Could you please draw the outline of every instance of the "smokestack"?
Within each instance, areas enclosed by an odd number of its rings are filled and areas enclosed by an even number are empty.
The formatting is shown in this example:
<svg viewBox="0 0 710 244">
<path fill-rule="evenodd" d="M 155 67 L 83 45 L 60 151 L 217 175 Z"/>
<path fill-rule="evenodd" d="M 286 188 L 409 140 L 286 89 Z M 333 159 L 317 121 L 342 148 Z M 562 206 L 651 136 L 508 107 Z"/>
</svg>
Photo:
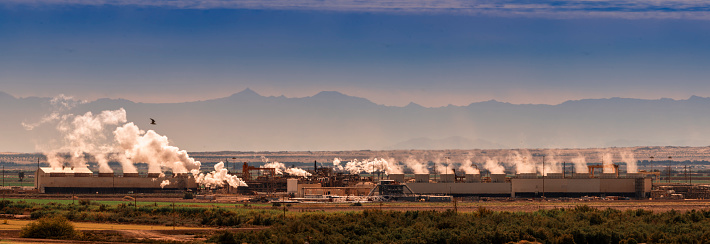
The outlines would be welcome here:
<svg viewBox="0 0 710 244">
<path fill-rule="evenodd" d="M 317 160 L 314 160 L 314 172 L 318 171 L 317 170 Z"/>
</svg>

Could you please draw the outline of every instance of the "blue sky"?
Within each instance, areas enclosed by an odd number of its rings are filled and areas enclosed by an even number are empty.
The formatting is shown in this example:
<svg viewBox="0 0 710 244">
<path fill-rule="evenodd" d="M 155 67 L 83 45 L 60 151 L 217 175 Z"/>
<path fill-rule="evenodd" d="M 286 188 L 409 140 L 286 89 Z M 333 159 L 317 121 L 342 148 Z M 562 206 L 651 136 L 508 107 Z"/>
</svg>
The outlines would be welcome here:
<svg viewBox="0 0 710 244">
<path fill-rule="evenodd" d="M 367 98 L 379 104 L 402 106 L 412 101 L 427 106 L 463 105 L 492 99 L 515 103 L 541 103 L 554 104 L 573 99 L 615 97 L 684 99 L 692 95 L 710 96 L 710 9 L 710 5 L 699 1 L 498 1 L 396 1 L 284 1 L 176 0 L 119 1 L 51 0 L 20 1 L 8 0 L 0 3 L 0 90 L 19 97 L 67 95 L 90 100 L 103 97 L 124 98 L 141 102 L 178 102 L 219 98 L 250 88 L 264 95 L 303 97 L 325 90 L 336 90 L 349 95 Z"/>
</svg>

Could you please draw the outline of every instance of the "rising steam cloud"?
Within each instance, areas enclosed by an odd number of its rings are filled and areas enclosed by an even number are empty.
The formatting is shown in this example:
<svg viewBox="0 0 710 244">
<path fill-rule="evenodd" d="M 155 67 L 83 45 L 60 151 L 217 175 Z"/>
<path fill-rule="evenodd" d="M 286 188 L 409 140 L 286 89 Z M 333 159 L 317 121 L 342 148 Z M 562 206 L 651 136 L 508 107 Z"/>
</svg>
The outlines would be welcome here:
<svg viewBox="0 0 710 244">
<path fill-rule="evenodd" d="M 402 167 L 398 165 L 392 160 L 389 161 L 383 158 L 366 159 L 361 161 L 356 159 L 351 160 L 344 165 L 345 166 L 341 165 L 341 159 L 335 157 L 333 164 L 335 169 L 341 171 L 346 171 L 352 174 L 357 174 L 363 172 L 369 173 L 380 172 L 385 172 L 389 174 L 399 174 L 403 173 Z"/>
<path fill-rule="evenodd" d="M 273 168 L 275 169 L 275 173 L 279 175 L 283 175 L 284 173 L 295 176 L 304 177 L 311 176 L 312 174 L 300 168 L 293 167 L 289 168 L 284 165 L 283 163 L 276 162 L 272 162 L 270 163 L 266 163 L 263 168 Z"/>
<path fill-rule="evenodd" d="M 620 153 L 623 162 L 625 162 L 627 166 L 627 173 L 638 173 L 637 160 L 636 160 L 633 152 L 627 151 L 625 151 Z"/>
<path fill-rule="evenodd" d="M 150 173 L 161 173 L 165 170 L 170 170 L 174 173 L 192 173 L 198 183 L 207 186 L 222 186 L 225 182 L 233 187 L 245 185 L 243 181 L 235 176 L 228 175 L 222 163 L 215 165 L 215 171 L 205 174 L 200 173 L 201 163 L 190 157 L 186 151 L 170 145 L 167 137 L 157 134 L 154 130 L 142 131 L 133 123 L 126 123 L 126 110 L 122 108 L 117 110 L 103 111 L 96 115 L 90 112 L 77 116 L 70 114 L 49 116 L 58 120 L 57 130 L 61 133 L 63 137 L 59 145 L 49 145 L 50 150 L 43 150 L 51 167 L 56 168 L 68 167 L 87 168 L 87 156 L 92 156 L 96 159 L 100 173 L 109 173 L 114 171 L 107 165 L 111 159 L 120 162 L 124 173 L 137 173 L 135 163 L 146 163 Z M 44 119 L 37 124 L 24 127 L 32 129 L 40 124 L 49 122 L 54 119 Z M 74 106 L 60 100 L 55 101 L 64 108 Z M 167 186 L 169 182 L 162 181 L 161 187 Z"/>
<path fill-rule="evenodd" d="M 485 160 L 484 168 L 485 168 L 492 174 L 504 174 L 505 170 L 505 167 L 498 162 L 499 161 L 495 159 L 490 157 L 486 157 Z"/>
<path fill-rule="evenodd" d="M 214 165 L 214 171 L 204 174 L 199 173 L 199 169 L 194 169 L 192 173 L 195 175 L 195 179 L 198 184 L 201 184 L 208 188 L 213 187 L 222 186 L 226 183 L 230 186 L 234 187 L 243 186 L 248 186 L 243 180 L 239 178 L 235 175 L 228 175 L 228 169 L 225 168 L 223 162 L 220 162 Z"/>
<path fill-rule="evenodd" d="M 460 164 L 459 170 L 463 171 L 466 174 L 480 174 L 480 171 L 476 165 L 475 167 L 475 165 L 470 158 L 466 159 Z"/>
</svg>

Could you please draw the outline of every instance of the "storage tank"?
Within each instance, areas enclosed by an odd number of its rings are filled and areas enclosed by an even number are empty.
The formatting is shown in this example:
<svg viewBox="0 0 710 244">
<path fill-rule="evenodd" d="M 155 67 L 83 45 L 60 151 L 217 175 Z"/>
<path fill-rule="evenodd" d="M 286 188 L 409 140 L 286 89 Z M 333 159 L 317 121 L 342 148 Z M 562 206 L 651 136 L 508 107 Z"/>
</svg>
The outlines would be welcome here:
<svg viewBox="0 0 710 244">
<path fill-rule="evenodd" d="M 404 174 L 390 174 L 389 176 L 388 174 L 388 178 L 391 180 L 395 180 L 394 181 L 402 183 L 404 182 L 404 178 L 405 178 Z"/>
<path fill-rule="evenodd" d="M 442 174 L 441 173 L 439 182 L 444 183 L 450 183 L 455 181 L 455 175 L 453 174 Z"/>
<path fill-rule="evenodd" d="M 430 175 L 428 174 L 415 174 L 415 182 L 420 183 L 428 183 L 429 181 Z"/>
<path fill-rule="evenodd" d="M 481 182 L 481 175 L 479 174 L 466 174 L 465 177 L 465 181 L 469 183 L 477 183 Z"/>
<path fill-rule="evenodd" d="M 287 193 L 293 194 L 297 194 L 298 192 L 298 180 L 296 179 L 291 178 L 287 179 Z"/>
<path fill-rule="evenodd" d="M 491 174 L 491 182 L 494 183 L 504 183 L 506 178 L 506 174 Z"/>
</svg>

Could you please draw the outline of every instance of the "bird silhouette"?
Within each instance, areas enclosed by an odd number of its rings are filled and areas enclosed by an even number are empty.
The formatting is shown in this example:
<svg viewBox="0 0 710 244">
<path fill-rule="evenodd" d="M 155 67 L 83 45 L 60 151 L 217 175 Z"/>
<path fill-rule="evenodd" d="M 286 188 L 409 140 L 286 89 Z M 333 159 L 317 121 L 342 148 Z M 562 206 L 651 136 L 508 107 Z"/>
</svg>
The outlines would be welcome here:
<svg viewBox="0 0 710 244">
<path fill-rule="evenodd" d="M 151 122 L 150 124 L 152 125 L 156 125 L 156 123 L 154 119 L 150 118 Z"/>
</svg>

